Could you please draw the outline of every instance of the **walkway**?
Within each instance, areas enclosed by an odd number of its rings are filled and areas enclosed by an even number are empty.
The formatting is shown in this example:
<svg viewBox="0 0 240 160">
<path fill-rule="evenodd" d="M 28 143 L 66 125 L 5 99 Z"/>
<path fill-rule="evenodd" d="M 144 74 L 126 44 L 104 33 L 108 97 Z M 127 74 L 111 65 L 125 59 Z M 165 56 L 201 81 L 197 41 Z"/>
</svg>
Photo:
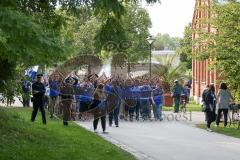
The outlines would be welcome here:
<svg viewBox="0 0 240 160">
<path fill-rule="evenodd" d="M 101 134 L 101 126 L 99 123 L 99 135 L 110 141 L 131 152 L 139 159 L 160 160 L 216 160 L 240 160 L 240 139 L 233 138 L 215 133 L 211 133 L 201 129 L 194 127 L 194 123 L 196 123 L 201 118 L 203 119 L 202 113 L 193 113 L 192 117 L 195 117 L 194 121 L 190 122 L 176 121 L 168 121 L 166 120 L 162 122 L 120 122 L 120 128 L 112 127 L 108 127 L 109 134 Z M 92 122 L 78 122 L 76 123 L 92 131 Z"/>
</svg>

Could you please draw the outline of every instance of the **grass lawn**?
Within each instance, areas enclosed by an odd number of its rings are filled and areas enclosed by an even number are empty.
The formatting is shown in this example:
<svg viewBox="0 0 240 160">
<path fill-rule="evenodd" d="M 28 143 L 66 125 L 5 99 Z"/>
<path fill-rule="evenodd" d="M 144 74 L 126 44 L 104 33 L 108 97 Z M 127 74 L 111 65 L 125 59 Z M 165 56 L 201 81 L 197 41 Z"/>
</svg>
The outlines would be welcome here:
<svg viewBox="0 0 240 160">
<path fill-rule="evenodd" d="M 72 122 L 68 127 L 63 126 L 61 121 L 56 119 L 54 120 L 47 119 L 47 125 L 42 125 L 40 113 L 38 113 L 36 121 L 34 123 L 30 122 L 31 109 L 21 108 L 8 108 L 0 107 L 0 160 L 69 160 L 116 160 L 135 160 L 134 156 L 126 152 L 96 135 L 78 126 Z"/>
<path fill-rule="evenodd" d="M 191 111 L 195 111 L 199 112 L 203 110 L 202 109 L 201 105 L 197 104 L 193 101 L 189 101 L 189 102 L 186 107 L 187 108 L 187 112 Z M 174 110 L 173 107 L 169 107 L 163 106 L 163 111 L 173 111 Z"/>
<path fill-rule="evenodd" d="M 219 125 L 219 127 L 215 127 L 214 124 L 214 122 L 211 126 L 211 128 L 214 132 L 230 136 L 238 138 L 240 138 L 240 130 L 238 130 L 232 127 L 232 126 L 229 128 L 230 127 L 224 128 L 223 124 Z M 197 127 L 204 129 L 208 128 L 206 126 L 206 125 L 207 124 L 198 124 Z"/>
</svg>

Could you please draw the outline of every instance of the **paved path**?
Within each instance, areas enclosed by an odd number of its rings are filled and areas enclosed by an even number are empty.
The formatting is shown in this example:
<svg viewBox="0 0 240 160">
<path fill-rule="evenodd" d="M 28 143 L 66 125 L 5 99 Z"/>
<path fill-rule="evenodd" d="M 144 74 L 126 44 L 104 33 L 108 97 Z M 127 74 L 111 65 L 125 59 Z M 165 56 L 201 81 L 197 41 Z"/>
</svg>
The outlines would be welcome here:
<svg viewBox="0 0 240 160">
<path fill-rule="evenodd" d="M 200 116 L 203 120 L 202 112 L 195 115 L 195 119 L 191 122 L 175 121 L 151 122 L 120 122 L 120 128 L 112 127 L 108 127 L 109 134 L 101 134 L 101 125 L 98 125 L 99 135 L 117 145 L 133 153 L 138 159 L 161 160 L 240 160 L 240 140 L 238 139 L 222 135 L 215 133 L 211 133 L 201 129 L 194 127 L 194 123 L 200 120 Z M 92 131 L 92 122 L 78 122 L 76 123 Z"/>
</svg>

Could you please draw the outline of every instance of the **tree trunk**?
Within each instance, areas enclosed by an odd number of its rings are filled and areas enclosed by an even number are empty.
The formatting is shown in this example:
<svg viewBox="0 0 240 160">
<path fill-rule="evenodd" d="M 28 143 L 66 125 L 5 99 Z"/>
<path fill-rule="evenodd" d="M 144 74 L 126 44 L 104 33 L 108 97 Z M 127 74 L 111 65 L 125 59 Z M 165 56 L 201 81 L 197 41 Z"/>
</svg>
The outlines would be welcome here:
<svg viewBox="0 0 240 160">
<path fill-rule="evenodd" d="M 130 66 L 129 58 L 128 61 L 127 66 L 128 64 L 127 70 L 128 76 L 130 76 L 131 68 L 131 64 Z"/>
<path fill-rule="evenodd" d="M 91 65 L 88 65 L 88 74 L 91 74 Z"/>
</svg>

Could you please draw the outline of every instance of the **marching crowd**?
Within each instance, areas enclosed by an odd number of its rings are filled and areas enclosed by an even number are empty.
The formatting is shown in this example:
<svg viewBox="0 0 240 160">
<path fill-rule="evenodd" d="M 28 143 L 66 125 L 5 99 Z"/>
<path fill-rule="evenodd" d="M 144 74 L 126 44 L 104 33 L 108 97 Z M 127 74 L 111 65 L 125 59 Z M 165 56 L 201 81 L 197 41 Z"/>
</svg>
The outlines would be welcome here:
<svg viewBox="0 0 240 160">
<path fill-rule="evenodd" d="M 62 115 L 64 125 L 68 125 L 68 121 L 84 114 L 85 113 L 92 113 L 94 116 L 94 120 L 93 124 L 95 131 L 100 118 L 101 120 L 103 130 L 105 133 L 106 127 L 106 117 L 108 114 L 109 121 L 109 125 L 112 126 L 114 120 L 115 127 L 119 127 L 119 118 L 130 121 L 137 120 L 152 120 L 152 112 L 155 120 L 162 121 L 163 91 L 163 85 L 161 79 L 158 77 L 151 78 L 147 77 L 130 78 L 124 79 L 117 75 L 108 78 L 104 75 L 100 77 L 96 74 L 92 74 L 84 77 L 83 80 L 73 74 L 68 75 L 66 78 L 62 79 L 57 75 L 52 75 L 47 79 L 43 79 L 42 75 L 37 75 L 37 81 L 33 83 L 31 89 L 33 96 L 32 100 L 33 102 L 32 122 L 35 118 L 39 108 L 42 114 L 43 123 L 46 124 L 46 119 L 44 109 L 47 105 L 52 119 L 55 114 Z M 183 87 L 178 80 L 175 80 L 171 92 L 174 99 L 174 112 L 179 112 L 179 106 L 181 98 L 184 98 L 188 102 L 190 91 L 190 83 L 185 83 Z M 25 83 L 25 87 L 29 88 L 31 86 L 27 83 Z M 27 102 L 26 97 L 23 102 Z M 49 87 L 49 91 L 45 90 Z"/>
</svg>

